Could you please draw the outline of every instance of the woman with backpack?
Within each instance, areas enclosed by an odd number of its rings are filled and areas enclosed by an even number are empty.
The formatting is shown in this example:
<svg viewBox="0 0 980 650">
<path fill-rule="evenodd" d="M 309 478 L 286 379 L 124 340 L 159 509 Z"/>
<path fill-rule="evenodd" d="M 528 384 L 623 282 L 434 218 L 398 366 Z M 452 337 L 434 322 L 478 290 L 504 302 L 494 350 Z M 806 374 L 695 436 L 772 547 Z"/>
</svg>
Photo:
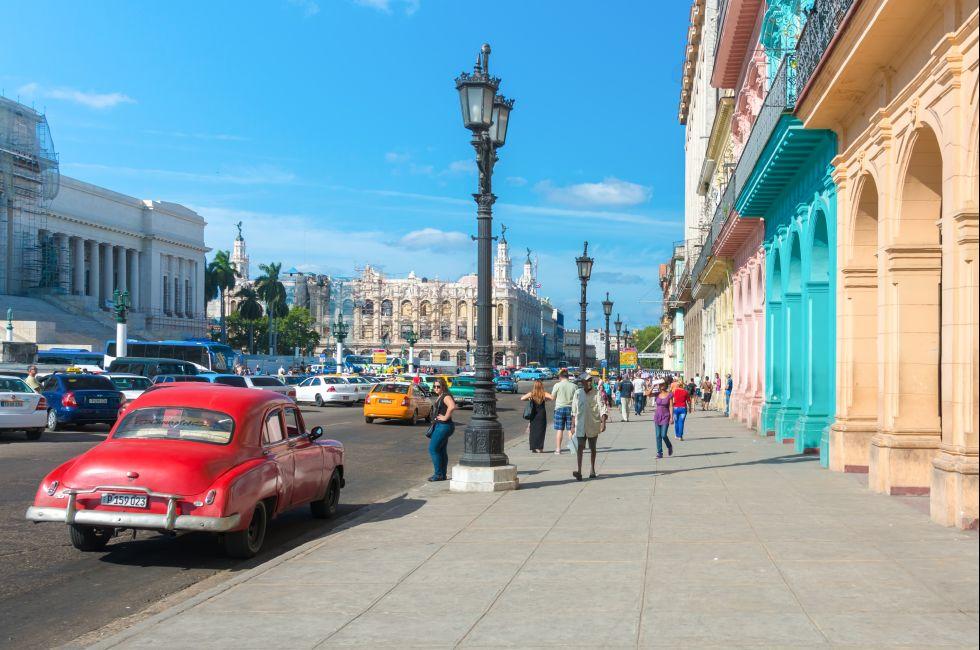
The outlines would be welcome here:
<svg viewBox="0 0 980 650">
<path fill-rule="evenodd" d="M 523 416 L 528 422 L 529 447 L 532 453 L 543 453 L 543 448 L 547 427 L 547 420 L 546 403 L 555 398 L 545 390 L 542 380 L 534 380 L 531 390 L 519 399 L 527 402 Z"/>
</svg>

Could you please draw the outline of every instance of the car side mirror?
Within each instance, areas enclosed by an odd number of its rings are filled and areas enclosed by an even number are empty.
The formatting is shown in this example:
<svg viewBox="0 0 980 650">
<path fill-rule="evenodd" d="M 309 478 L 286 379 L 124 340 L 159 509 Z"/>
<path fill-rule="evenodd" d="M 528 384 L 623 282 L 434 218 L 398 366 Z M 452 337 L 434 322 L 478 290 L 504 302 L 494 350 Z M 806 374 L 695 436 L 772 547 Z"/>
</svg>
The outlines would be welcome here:
<svg viewBox="0 0 980 650">
<path fill-rule="evenodd" d="M 309 431 L 308 436 L 311 441 L 313 441 L 323 436 L 323 430 L 322 426 L 315 426 Z"/>
</svg>

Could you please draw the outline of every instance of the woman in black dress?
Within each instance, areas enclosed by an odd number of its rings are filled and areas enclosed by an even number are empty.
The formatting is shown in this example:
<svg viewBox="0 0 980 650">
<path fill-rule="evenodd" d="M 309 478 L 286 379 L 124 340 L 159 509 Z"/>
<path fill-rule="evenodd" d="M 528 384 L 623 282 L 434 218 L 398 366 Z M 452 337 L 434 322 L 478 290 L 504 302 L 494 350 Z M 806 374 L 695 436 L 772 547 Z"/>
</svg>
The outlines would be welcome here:
<svg viewBox="0 0 980 650">
<path fill-rule="evenodd" d="M 521 397 L 521 401 L 529 401 L 530 415 L 528 428 L 529 436 L 529 446 L 532 453 L 542 453 L 547 427 L 547 418 L 546 403 L 554 399 L 552 395 L 545 390 L 542 380 L 534 380 L 532 390 Z"/>
</svg>

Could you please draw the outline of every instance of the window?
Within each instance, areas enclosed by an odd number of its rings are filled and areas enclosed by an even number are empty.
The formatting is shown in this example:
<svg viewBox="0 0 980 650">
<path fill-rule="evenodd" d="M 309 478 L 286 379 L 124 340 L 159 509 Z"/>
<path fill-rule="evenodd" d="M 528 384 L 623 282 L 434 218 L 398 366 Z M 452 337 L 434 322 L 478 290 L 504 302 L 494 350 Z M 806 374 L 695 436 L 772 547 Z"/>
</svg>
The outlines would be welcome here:
<svg viewBox="0 0 980 650">
<path fill-rule="evenodd" d="M 305 431 L 302 420 L 297 409 L 293 408 L 286 408 L 284 411 L 284 417 L 286 425 L 287 433 L 290 438 L 299 436 L 304 434 Z"/>
<path fill-rule="evenodd" d="M 113 439 L 158 439 L 191 441 L 215 444 L 226 444 L 230 442 L 234 427 L 234 422 L 231 416 L 220 412 L 203 409 L 167 406 L 137 409 L 127 414 L 113 434 Z"/>
<path fill-rule="evenodd" d="M 58 386 L 58 383 L 56 378 L 52 376 L 45 380 L 42 386 L 42 391 L 50 391 L 57 390 Z"/>
<path fill-rule="evenodd" d="M 27 386 L 22 380 L 14 378 L 6 378 L 0 377 L 0 391 L 16 393 L 33 393 L 34 391 Z"/>
<path fill-rule="evenodd" d="M 150 381 L 143 377 L 111 377 L 110 379 L 116 388 L 120 390 L 144 390 L 150 385 Z"/>
<path fill-rule="evenodd" d="M 96 376 L 76 376 L 66 375 L 63 380 L 67 390 L 116 390 L 112 383 L 106 377 Z"/>
<path fill-rule="evenodd" d="M 284 434 L 280 417 L 279 410 L 275 410 L 267 415 L 263 431 L 263 444 L 269 445 L 281 442 L 284 438 Z"/>
<path fill-rule="evenodd" d="M 272 377 L 252 377 L 252 383 L 254 386 L 275 387 L 280 387 L 284 385 L 279 379 Z"/>
<path fill-rule="evenodd" d="M 374 393 L 383 393 L 406 394 L 408 393 L 409 384 L 397 383 L 382 383 L 377 385 L 376 385 L 372 391 Z"/>
<path fill-rule="evenodd" d="M 244 377 L 236 376 L 234 377 L 230 376 L 228 377 L 216 377 L 213 383 L 237 387 L 247 388 L 247 383 Z"/>
<path fill-rule="evenodd" d="M 361 311 L 362 315 L 367 316 L 372 316 L 374 313 L 374 304 L 372 300 L 367 300 L 364 304 Z"/>
<path fill-rule="evenodd" d="M 393 314 L 393 306 L 391 300 L 384 300 L 381 304 L 381 315 L 384 316 L 391 317 Z"/>
</svg>

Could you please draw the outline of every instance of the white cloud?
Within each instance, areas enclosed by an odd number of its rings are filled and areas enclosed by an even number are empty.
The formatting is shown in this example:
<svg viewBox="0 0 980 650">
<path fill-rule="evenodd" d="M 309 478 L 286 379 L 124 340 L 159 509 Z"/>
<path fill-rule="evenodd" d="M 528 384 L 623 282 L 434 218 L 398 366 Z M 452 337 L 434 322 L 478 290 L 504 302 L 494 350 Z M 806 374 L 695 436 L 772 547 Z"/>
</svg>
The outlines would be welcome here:
<svg viewBox="0 0 980 650">
<path fill-rule="evenodd" d="M 386 163 L 393 164 L 400 164 L 408 162 L 410 158 L 410 154 L 404 153 L 391 151 L 384 154 L 384 159 Z"/>
<path fill-rule="evenodd" d="M 138 168 L 90 163 L 70 163 L 61 164 L 62 170 L 92 171 L 145 178 L 150 177 L 181 181 L 203 183 L 219 183 L 239 185 L 285 185 L 297 183 L 296 176 L 291 172 L 271 165 L 243 166 L 226 166 L 212 173 L 189 172 L 149 168 Z"/>
<path fill-rule="evenodd" d="M 303 11 L 304 17 L 309 18 L 320 12 L 320 5 L 314 0 L 288 0 L 289 4 L 295 6 Z"/>
<path fill-rule="evenodd" d="M 409 232 L 398 241 L 399 245 L 417 250 L 421 249 L 437 252 L 442 252 L 464 248 L 471 243 L 471 238 L 464 233 L 456 231 L 444 231 L 434 228 L 425 228 Z"/>
<path fill-rule="evenodd" d="M 610 177 L 600 182 L 574 184 L 562 187 L 555 186 L 549 181 L 543 181 L 537 184 L 535 189 L 551 202 L 568 205 L 624 207 L 644 203 L 650 199 L 651 191 L 650 187 Z"/>
<path fill-rule="evenodd" d="M 467 173 L 474 173 L 476 169 L 476 166 L 473 160 L 467 159 L 465 160 L 459 160 L 451 162 L 448 166 L 447 171 L 452 174 Z"/>
<path fill-rule="evenodd" d="M 421 4 L 421 0 L 353 0 L 355 4 L 388 14 L 392 13 L 395 6 L 400 6 L 405 14 L 410 16 L 418 11 Z"/>
<path fill-rule="evenodd" d="M 526 178 L 519 176 L 510 176 L 506 177 L 505 181 L 509 184 L 516 187 L 520 187 L 524 186 L 528 184 L 528 180 Z"/>
<path fill-rule="evenodd" d="M 37 98 L 43 98 L 66 101 L 99 110 L 111 108 L 123 103 L 136 103 L 135 99 L 125 94 L 118 92 L 105 93 L 87 92 L 67 87 L 46 88 L 34 81 L 18 88 L 18 94 L 30 96 Z"/>
</svg>

